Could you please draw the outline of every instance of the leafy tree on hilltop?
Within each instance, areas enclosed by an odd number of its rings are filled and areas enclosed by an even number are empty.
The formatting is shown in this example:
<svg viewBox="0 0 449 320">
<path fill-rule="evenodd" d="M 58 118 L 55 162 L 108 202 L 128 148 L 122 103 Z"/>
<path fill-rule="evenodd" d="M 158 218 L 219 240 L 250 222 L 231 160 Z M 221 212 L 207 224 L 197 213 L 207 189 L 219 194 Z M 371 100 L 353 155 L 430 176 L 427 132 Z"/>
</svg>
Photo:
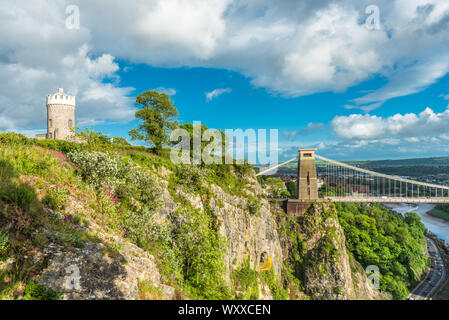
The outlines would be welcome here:
<svg viewBox="0 0 449 320">
<path fill-rule="evenodd" d="M 136 96 L 136 107 L 140 109 L 135 114 L 135 118 L 142 120 L 137 129 L 133 129 L 129 131 L 129 134 L 133 140 L 143 140 L 153 145 L 156 153 L 160 155 L 162 152 L 163 145 L 169 142 L 169 132 L 177 127 L 178 123 L 175 119 L 178 115 L 178 111 L 174 106 L 170 96 L 165 93 L 160 93 L 154 90 L 150 90 Z"/>
<path fill-rule="evenodd" d="M 111 142 L 111 138 L 101 132 L 96 132 L 95 130 L 91 130 L 88 128 L 84 128 L 86 129 L 82 130 L 78 127 L 75 129 L 73 129 L 75 136 L 79 139 L 83 141 L 95 149 L 97 146 L 101 145 L 110 144 Z"/>
<path fill-rule="evenodd" d="M 125 139 L 121 137 L 114 137 L 112 140 L 112 144 L 119 145 L 127 146 L 131 146 L 131 144 Z"/>
<path fill-rule="evenodd" d="M 194 138 L 198 138 L 201 144 L 200 154 L 197 155 L 200 159 L 204 152 L 209 150 L 208 154 L 214 156 L 211 150 L 216 150 L 220 152 L 223 157 L 226 148 L 226 137 L 225 133 L 221 130 L 210 130 L 209 142 L 204 140 L 205 134 L 209 129 L 205 124 L 201 124 L 201 135 L 198 137 L 195 136 L 200 132 L 194 130 L 194 124 L 190 123 L 186 123 L 178 126 L 179 129 L 182 129 L 187 131 L 189 135 L 190 151 L 190 156 L 193 160 L 194 154 L 198 150 L 194 150 Z M 175 146 L 181 142 L 181 137 L 178 137 L 178 139 L 170 143 Z M 216 135 L 221 136 L 218 139 Z M 219 156 L 217 153 L 215 156 Z M 203 162 L 200 163 L 203 164 Z"/>
</svg>

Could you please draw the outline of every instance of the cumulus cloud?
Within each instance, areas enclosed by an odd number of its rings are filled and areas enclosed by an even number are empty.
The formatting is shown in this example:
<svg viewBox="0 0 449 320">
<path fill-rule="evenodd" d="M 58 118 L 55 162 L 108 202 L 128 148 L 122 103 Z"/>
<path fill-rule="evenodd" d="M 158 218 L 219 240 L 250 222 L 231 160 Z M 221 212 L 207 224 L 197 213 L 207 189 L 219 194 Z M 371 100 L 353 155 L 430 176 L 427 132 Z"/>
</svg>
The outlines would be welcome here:
<svg viewBox="0 0 449 320">
<path fill-rule="evenodd" d="M 34 116 L 43 109 L 43 99 L 52 88 L 62 85 L 71 93 L 83 95 L 79 109 L 81 119 L 99 121 L 128 121 L 132 114 L 127 98 L 134 88 L 122 88 L 117 73 L 120 67 L 117 60 L 163 67 L 203 67 L 222 68 L 238 71 L 250 79 L 253 85 L 287 97 L 296 97 L 326 91 L 342 92 L 348 88 L 377 76 L 384 76 L 386 84 L 377 91 L 361 95 L 346 105 L 347 108 L 359 108 L 366 112 L 373 110 L 389 99 L 418 92 L 435 82 L 449 71 L 449 27 L 449 2 L 445 0 L 380 0 L 375 3 L 380 9 L 380 30 L 369 30 L 365 25 L 366 7 L 372 4 L 372 0 L 352 1 L 315 0 L 305 1 L 287 0 L 283 1 L 197 0 L 138 0 L 130 2 L 107 0 L 75 2 L 80 4 L 81 30 L 69 30 L 65 28 L 65 7 L 68 3 L 64 0 L 6 1 L 0 2 L 0 125 L 4 128 L 11 125 L 15 127 L 38 126 L 44 119 L 44 111 L 40 117 Z"/>
<path fill-rule="evenodd" d="M 331 125 L 335 133 L 339 138 L 351 140 L 368 140 L 395 137 L 401 137 L 409 140 L 415 137 L 424 136 L 432 136 L 444 134 L 449 132 L 449 108 L 440 113 L 435 113 L 431 108 L 427 108 L 419 114 L 410 113 L 406 114 L 396 114 L 392 116 L 384 118 L 373 115 L 366 115 L 354 114 L 347 116 L 337 116 L 331 121 Z"/>
<path fill-rule="evenodd" d="M 122 122 L 126 122 L 133 118 L 132 99 L 128 97 L 134 89 L 120 86 L 116 72 L 120 69 L 115 57 L 108 53 L 93 54 L 90 45 L 91 35 L 89 30 L 83 27 L 79 30 L 69 30 L 64 27 L 65 9 L 64 2 L 58 1 L 54 2 L 39 0 L 31 2 L 23 1 L 10 2 L 4 1 L 0 3 L 0 130 L 22 130 L 26 128 L 40 128 L 45 126 L 46 111 L 45 104 L 46 95 L 56 92 L 58 86 L 62 86 L 67 93 L 77 95 L 77 124 L 102 122 L 106 120 Z"/>
<path fill-rule="evenodd" d="M 364 9 L 373 2 L 367 0 L 356 2 L 345 0 L 337 2 L 329 0 L 311 1 L 244 1 L 234 0 L 192 1 L 168 0 L 136 1 L 126 4 L 117 0 L 100 0 L 86 4 L 83 10 L 84 24 L 91 30 L 97 50 L 135 61 L 161 66 L 196 66 L 225 68 L 238 71 L 250 78 L 254 85 L 287 96 L 298 96 L 327 91 L 341 92 L 354 85 L 378 75 L 383 75 L 388 81 L 379 94 L 362 96 L 354 101 L 355 106 L 371 110 L 390 98 L 416 92 L 431 84 L 448 71 L 446 58 L 435 62 L 434 58 L 447 51 L 449 30 L 447 26 L 449 3 L 444 0 L 395 0 L 381 0 L 376 3 L 380 10 L 380 30 L 370 30 L 364 25 L 367 15 Z"/>
<path fill-rule="evenodd" d="M 208 102 L 215 98 L 216 98 L 221 95 L 225 93 L 229 93 L 233 91 L 232 90 L 231 88 L 218 88 L 206 93 L 206 101 L 208 101 Z"/>
<path fill-rule="evenodd" d="M 155 89 L 153 89 L 159 92 L 160 93 L 165 93 L 171 96 L 175 95 L 177 91 L 173 88 L 159 87 Z"/>
</svg>

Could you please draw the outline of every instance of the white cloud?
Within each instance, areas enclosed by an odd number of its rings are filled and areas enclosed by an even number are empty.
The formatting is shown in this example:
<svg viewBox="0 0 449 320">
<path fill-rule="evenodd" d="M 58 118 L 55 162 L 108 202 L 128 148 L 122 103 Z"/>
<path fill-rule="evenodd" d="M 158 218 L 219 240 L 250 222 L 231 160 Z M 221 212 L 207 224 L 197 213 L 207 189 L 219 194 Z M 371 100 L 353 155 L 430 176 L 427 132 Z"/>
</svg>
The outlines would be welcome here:
<svg viewBox="0 0 449 320">
<path fill-rule="evenodd" d="M 4 1 L 0 3 L 0 130 L 15 130 L 22 131 L 26 128 L 45 128 L 46 109 L 45 104 L 46 95 L 53 93 L 62 85 L 67 93 L 77 95 L 77 125 L 85 123 L 98 123 L 106 120 L 122 122 L 126 122 L 133 118 L 132 99 L 128 97 L 134 89 L 120 86 L 116 72 L 120 69 L 112 54 L 107 53 L 93 54 L 89 45 L 91 38 L 90 31 L 82 26 L 80 30 L 69 30 L 64 27 L 65 9 L 64 2 L 39 0 L 31 2 L 23 1 L 10 2 Z"/>
<path fill-rule="evenodd" d="M 233 91 L 232 90 L 231 88 L 218 88 L 206 93 L 206 101 L 208 101 L 208 102 L 217 97 L 225 93 L 229 93 Z"/>
<path fill-rule="evenodd" d="M 308 135 L 314 132 L 322 130 L 324 128 L 324 124 L 322 123 L 313 123 L 311 122 L 304 128 L 300 130 L 294 131 L 287 131 L 283 132 L 283 136 L 290 140 L 292 140 L 298 137 L 299 136 Z"/>
<path fill-rule="evenodd" d="M 366 140 L 396 137 L 401 137 L 406 138 L 410 143 L 412 138 L 422 136 L 433 136 L 448 133 L 449 129 L 448 125 L 449 121 L 449 108 L 440 113 L 435 113 L 431 108 L 427 108 L 419 114 L 410 113 L 402 115 L 398 114 L 385 118 L 373 115 L 366 115 L 354 114 L 347 116 L 337 116 L 331 121 L 331 125 L 334 131 L 339 138 L 353 140 L 362 139 Z"/>
<path fill-rule="evenodd" d="M 384 75 L 388 81 L 379 94 L 362 96 L 354 101 L 355 105 L 366 112 L 377 107 L 390 98 L 413 93 L 423 89 L 434 82 L 448 71 L 447 65 L 448 59 L 434 59 L 447 51 L 449 30 L 445 22 L 448 16 L 449 3 L 444 0 L 381 0 L 376 3 L 380 9 L 381 29 L 376 31 L 368 30 L 364 24 L 366 17 L 365 8 L 372 3 L 368 0 L 355 3 L 348 0 L 336 2 L 331 0 L 311 1 L 287 1 L 275 2 L 267 0 L 253 1 L 225 0 L 203 1 L 156 0 L 125 3 L 115 0 L 100 0 L 86 4 L 83 22 L 91 32 L 97 50 L 135 61 L 161 66 L 196 66 L 225 68 L 238 71 L 251 79 L 254 85 L 287 96 L 298 96 L 327 91 L 341 92 L 354 85 L 378 75 Z"/>
<path fill-rule="evenodd" d="M 380 8 L 381 28 L 376 31 L 368 30 L 364 24 L 366 18 L 365 9 L 372 1 L 328 0 L 292 1 L 191 0 L 138 0 L 130 2 L 115 0 L 84 1 L 80 7 L 81 30 L 66 30 L 65 25 L 65 0 L 4 1 L 0 5 L 0 125 L 17 127 L 38 126 L 44 122 L 43 98 L 60 84 L 69 92 L 80 95 L 79 116 L 81 121 L 128 121 L 131 117 L 131 105 L 127 99 L 133 88 L 122 88 L 117 73 L 120 67 L 116 59 L 162 67 L 202 67 L 223 68 L 238 71 L 250 79 L 253 85 L 286 96 L 299 96 L 328 91 L 342 92 L 350 87 L 377 76 L 384 76 L 386 84 L 377 91 L 362 95 L 346 105 L 347 108 L 358 108 L 366 112 L 373 110 L 389 99 L 418 92 L 435 82 L 449 71 L 449 2 L 445 0 L 380 0 L 375 3 Z"/>
<path fill-rule="evenodd" d="M 171 96 L 175 95 L 177 91 L 173 88 L 159 87 L 155 89 L 153 89 L 159 92 L 160 93 L 165 93 Z"/>
</svg>

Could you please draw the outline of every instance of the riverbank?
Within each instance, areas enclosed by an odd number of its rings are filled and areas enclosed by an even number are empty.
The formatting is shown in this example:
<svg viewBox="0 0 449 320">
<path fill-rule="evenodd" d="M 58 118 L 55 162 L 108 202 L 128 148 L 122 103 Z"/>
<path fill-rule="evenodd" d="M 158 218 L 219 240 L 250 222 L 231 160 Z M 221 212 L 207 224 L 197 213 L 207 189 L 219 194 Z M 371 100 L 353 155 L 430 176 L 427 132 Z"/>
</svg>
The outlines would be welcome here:
<svg viewBox="0 0 449 320">
<path fill-rule="evenodd" d="M 448 221 L 449 221 L 449 213 L 440 209 L 435 208 L 426 213 L 429 215 L 438 218 Z"/>
</svg>

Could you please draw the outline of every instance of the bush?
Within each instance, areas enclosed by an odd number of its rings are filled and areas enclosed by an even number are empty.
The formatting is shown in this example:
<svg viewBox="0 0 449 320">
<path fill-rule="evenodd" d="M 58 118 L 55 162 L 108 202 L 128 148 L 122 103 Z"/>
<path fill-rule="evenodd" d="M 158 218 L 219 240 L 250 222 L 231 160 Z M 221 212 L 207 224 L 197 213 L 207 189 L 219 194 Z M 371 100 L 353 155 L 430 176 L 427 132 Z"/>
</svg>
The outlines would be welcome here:
<svg viewBox="0 0 449 320">
<path fill-rule="evenodd" d="M 259 200 L 254 198 L 248 201 L 248 209 L 250 213 L 250 214 L 254 215 L 258 215 L 260 211 L 261 205 L 260 201 Z"/>
<path fill-rule="evenodd" d="M 195 165 L 180 165 L 178 168 L 178 176 L 179 180 L 178 183 L 189 187 L 190 189 L 198 191 L 201 189 L 204 179 L 206 175 L 205 169 L 203 169 Z"/>
<path fill-rule="evenodd" d="M 35 144 L 48 149 L 52 149 L 67 154 L 73 152 L 80 151 L 86 148 L 85 144 L 76 143 L 63 140 L 33 140 Z"/>
<path fill-rule="evenodd" d="M 15 133 L 1 133 L 0 136 L 0 144 L 13 145 L 30 145 L 32 144 L 32 140 L 21 134 Z"/>
<path fill-rule="evenodd" d="M 81 175 L 83 179 L 98 188 L 100 188 L 105 181 L 113 188 L 114 192 L 122 180 L 123 181 L 133 167 L 128 163 L 126 163 L 117 157 L 112 157 L 108 154 L 103 152 L 76 151 L 68 154 L 69 157 L 74 164 L 81 169 Z"/>
<path fill-rule="evenodd" d="M 234 270 L 231 276 L 235 287 L 238 291 L 242 291 L 242 294 L 237 297 L 238 299 L 249 300 L 257 300 L 259 297 L 259 293 L 258 276 L 257 272 L 250 268 L 250 262 L 249 258 L 244 261 L 244 263 L 239 270 Z"/>
<path fill-rule="evenodd" d="M 10 203 L 14 203 L 25 210 L 29 210 L 31 205 L 37 198 L 37 196 L 34 189 L 26 184 L 22 184 L 18 186 L 14 184 L 8 184 L 0 188 L 0 199 Z"/>
<path fill-rule="evenodd" d="M 5 260 L 8 256 L 9 250 L 9 237 L 7 233 L 0 230 L 0 261 L 1 261 Z"/>
<path fill-rule="evenodd" d="M 135 169 L 129 171 L 125 178 L 128 191 L 131 192 L 132 196 L 146 205 L 147 208 L 154 209 L 158 208 L 161 204 L 157 202 L 162 193 L 161 188 L 157 184 L 154 177 L 146 171 Z"/>
<path fill-rule="evenodd" d="M 69 191 L 66 186 L 58 186 L 54 189 L 50 189 L 42 200 L 43 204 L 47 205 L 49 207 L 54 210 L 62 210 L 66 205 L 69 199 Z"/>
<path fill-rule="evenodd" d="M 366 206 L 355 204 L 337 203 L 338 218 L 345 234 L 347 247 L 354 256 L 365 268 L 369 265 L 377 265 L 382 276 L 380 280 L 381 290 L 387 291 L 392 294 L 395 299 L 403 299 L 407 294 L 407 288 L 412 289 L 416 282 L 420 280 L 420 275 L 426 266 L 427 260 L 424 254 L 424 249 L 426 242 L 424 235 L 425 227 L 416 213 L 408 213 L 403 217 L 391 212 L 377 204 Z"/>
<path fill-rule="evenodd" d="M 24 300 L 58 300 L 59 298 L 59 293 L 55 292 L 56 291 L 46 289 L 44 286 L 40 285 L 33 281 L 31 281 L 26 285 L 25 289 L 25 293 L 23 299 Z"/>
<path fill-rule="evenodd" d="M 169 232 L 165 226 L 161 224 L 155 223 L 154 213 L 146 209 L 141 212 L 129 211 L 126 212 L 126 228 L 128 233 L 128 237 L 135 243 L 141 246 L 148 246 L 151 242 L 170 243 L 170 236 Z"/>
</svg>

